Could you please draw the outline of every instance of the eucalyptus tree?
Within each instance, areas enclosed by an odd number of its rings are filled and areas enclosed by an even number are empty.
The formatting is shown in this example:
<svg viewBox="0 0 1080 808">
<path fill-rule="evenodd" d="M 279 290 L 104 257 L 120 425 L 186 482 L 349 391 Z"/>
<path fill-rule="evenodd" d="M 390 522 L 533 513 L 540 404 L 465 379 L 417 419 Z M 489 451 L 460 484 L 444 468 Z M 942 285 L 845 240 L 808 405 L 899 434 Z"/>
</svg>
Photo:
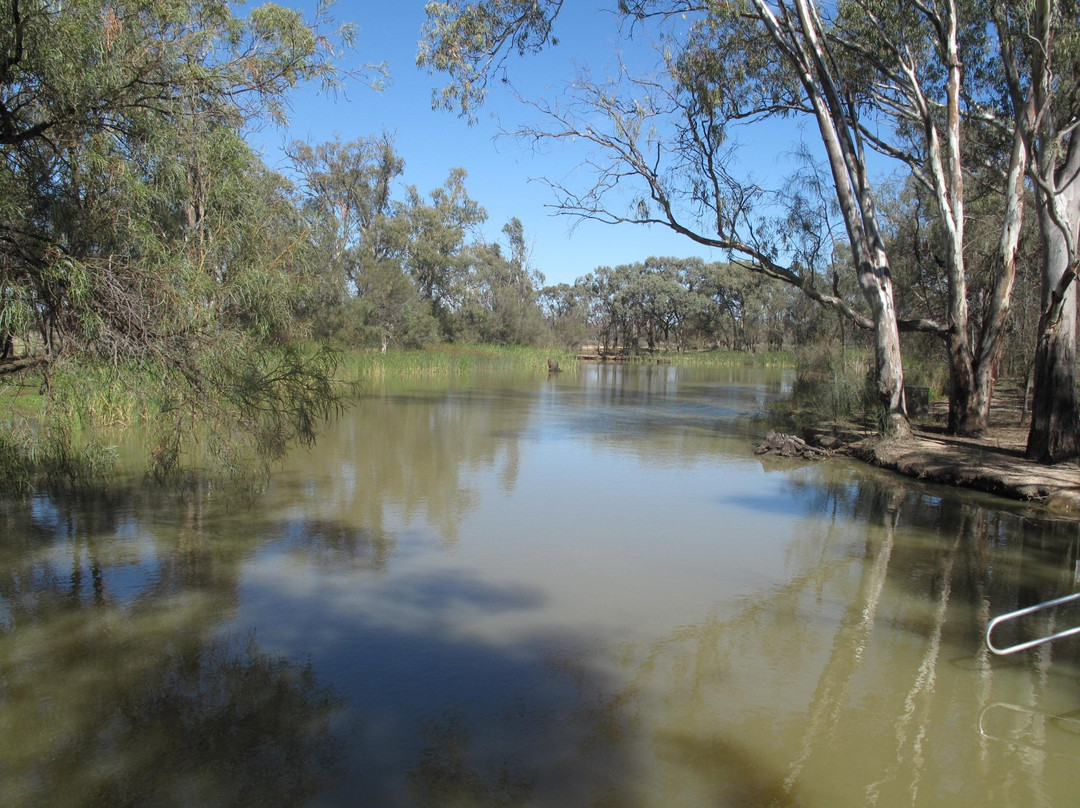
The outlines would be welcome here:
<svg viewBox="0 0 1080 808">
<path fill-rule="evenodd" d="M 384 352 L 392 345 L 404 349 L 419 349 L 439 342 L 441 338 L 439 322 L 432 315 L 430 303 L 423 299 L 411 277 L 404 272 L 400 254 L 365 263 L 356 288 L 356 295 L 337 311 L 330 309 L 328 322 L 330 335 L 344 345 L 376 345 Z"/>
<path fill-rule="evenodd" d="M 518 217 L 512 217 L 501 230 L 507 241 L 505 252 L 501 243 L 476 242 L 468 246 L 464 254 L 467 270 L 463 283 L 465 301 L 457 317 L 464 320 L 469 340 L 504 345 L 531 345 L 539 343 L 545 329 L 538 299 L 544 280 L 543 275 L 532 267 L 523 226 Z"/>
<path fill-rule="evenodd" d="M 564 347 L 572 349 L 584 344 L 589 338 L 589 294 L 583 283 L 579 280 L 573 284 L 563 283 L 541 289 L 538 298 L 538 304 L 549 329 L 556 343 Z"/>
<path fill-rule="evenodd" d="M 320 418 L 338 402 L 330 382 L 333 358 L 325 352 L 305 353 L 287 345 L 309 300 L 308 258 L 301 221 L 291 213 L 280 178 L 267 171 L 241 138 L 247 127 L 284 117 L 289 89 L 302 81 L 337 81 L 336 54 L 352 37 L 348 28 L 335 29 L 322 7 L 311 25 L 297 13 L 272 5 L 255 8 L 242 20 L 221 0 L 179 4 L 148 0 L 117 5 L 97 0 L 10 0 L 0 11 L 0 297 L 0 330 L 18 329 L 23 350 L 40 363 L 54 411 L 62 410 L 66 393 L 50 383 L 62 378 L 77 386 L 91 375 L 96 360 L 108 359 L 120 384 L 133 385 L 138 374 L 154 376 L 160 396 L 143 398 L 156 426 L 153 459 L 160 474 L 169 474 L 190 457 L 194 434 L 208 421 L 217 423 L 218 460 L 237 470 L 242 447 L 254 448 L 265 457 L 278 456 L 292 439 L 313 440 Z M 70 448 L 61 429 L 53 434 L 58 459 Z M 259 232 L 266 223 L 282 224 L 267 236 Z M 10 449 L 12 435 L 0 436 Z"/>
<path fill-rule="evenodd" d="M 936 247 L 932 253 L 943 269 L 945 314 L 936 319 L 915 313 L 901 326 L 938 335 L 945 343 L 951 379 L 949 429 L 976 435 L 988 426 L 989 409 L 1007 332 L 1025 207 L 1025 176 L 1030 180 L 1043 236 L 1043 315 L 1035 362 L 1035 401 L 1027 455 L 1044 462 L 1056 462 L 1080 451 L 1075 386 L 1075 309 L 1076 235 L 1080 222 L 1080 191 L 1076 191 L 1080 154 L 1073 137 L 1078 122 L 1076 81 L 1079 12 L 1075 3 L 968 2 L 963 0 L 897 6 L 876 0 L 848 0 L 840 5 L 827 33 L 840 69 L 862 78 L 850 84 L 864 117 L 858 125 L 866 144 L 901 162 L 932 201 Z M 965 179 L 992 169 L 998 174 L 1001 216 L 991 274 L 982 287 L 977 316 L 972 315 L 969 284 Z"/>
<path fill-rule="evenodd" d="M 838 5 L 837 16 L 827 32 L 842 69 L 861 78 L 851 83 L 864 117 L 858 122 L 865 142 L 872 148 L 906 166 L 912 180 L 926 190 L 935 216 L 937 245 L 933 252 L 944 268 L 944 317 L 916 319 L 911 327 L 937 334 L 945 344 L 951 381 L 948 429 L 955 433 L 975 434 L 986 428 L 993 385 L 1013 280 L 1010 262 L 1003 261 L 995 278 L 989 306 L 977 344 L 973 345 L 965 260 L 965 154 L 962 134 L 963 112 L 987 89 L 979 84 L 980 73 L 984 80 L 989 40 L 970 3 L 954 0 L 937 3 L 915 3 L 901 7 L 876 0 L 846 0 Z M 1022 163 L 1013 179 L 1022 177 Z"/>
<path fill-rule="evenodd" d="M 405 224 L 407 236 L 402 248 L 403 268 L 416 285 L 422 298 L 428 305 L 431 313 L 439 322 L 445 336 L 453 336 L 452 316 L 455 307 L 461 300 L 463 289 L 463 275 L 467 270 L 464 253 L 470 234 L 488 218 L 485 209 L 469 196 L 465 187 L 466 171 L 462 168 L 455 168 L 450 173 L 443 186 L 432 190 L 427 200 L 413 185 L 406 190 L 406 200 L 396 207 L 395 211 Z"/>
<path fill-rule="evenodd" d="M 987 4 L 999 38 L 1001 71 L 1007 84 L 1006 108 L 1011 114 L 1008 119 L 1029 156 L 1027 172 L 1032 184 L 1042 246 L 1042 298 L 1034 365 L 1034 396 L 1027 450 L 1028 457 L 1043 462 L 1056 462 L 1080 453 L 1080 431 L 1076 395 L 1076 329 L 1077 307 L 1076 277 L 1080 259 L 1080 103 L 1080 6 L 1070 0 L 1037 0 L 1033 3 L 1002 1 Z"/>
<path fill-rule="evenodd" d="M 627 347 L 623 341 L 625 331 L 626 315 L 620 304 L 619 295 L 622 285 L 614 269 L 607 266 L 602 266 L 580 278 L 574 286 L 582 290 L 581 297 L 586 303 L 588 314 L 588 321 L 592 330 L 592 336 L 599 348 L 606 352 L 614 348 Z"/>
<path fill-rule="evenodd" d="M 402 264 L 408 237 L 406 225 L 399 214 L 400 200 L 394 198 L 394 184 L 404 173 L 405 161 L 395 150 L 392 136 L 385 134 L 360 138 L 344 143 L 337 139 L 317 145 L 296 141 L 287 150 L 313 242 L 318 246 L 318 260 L 329 293 L 322 303 L 319 327 L 323 333 L 345 343 L 377 343 L 384 352 L 391 343 L 414 348 L 435 340 L 430 318 L 422 308 L 416 286 L 404 272 Z"/>
<path fill-rule="evenodd" d="M 680 271 L 687 268 L 680 259 L 650 257 L 643 262 L 616 267 L 614 273 L 621 286 L 617 296 L 618 305 L 625 313 L 626 334 L 623 341 L 634 345 L 643 337 L 649 351 L 674 343 L 677 350 L 682 350 L 685 344 L 683 327 L 692 312 L 698 305 L 698 295 L 685 286 L 685 278 Z M 692 263 L 703 264 L 701 259 L 691 259 Z"/>
<path fill-rule="evenodd" d="M 345 311 L 325 313 L 335 335 L 345 341 L 376 342 L 384 352 L 391 344 L 415 347 L 458 335 L 469 307 L 474 318 L 488 323 L 477 332 L 489 336 L 492 300 L 486 300 L 487 310 L 478 314 L 475 285 L 502 286 L 495 268 L 509 266 L 496 245 L 473 244 L 469 236 L 487 217 L 482 207 L 467 195 L 464 169 L 453 169 L 443 186 L 424 196 L 413 186 L 407 186 L 401 198 L 394 195 L 394 183 L 404 175 L 405 161 L 395 152 L 392 138 L 385 134 L 342 143 L 338 140 L 314 145 L 298 142 L 290 145 L 289 152 L 313 236 L 327 265 L 327 274 L 340 288 Z M 513 262 L 521 260 L 525 244 L 517 221 L 518 232 L 509 239 Z M 485 275 L 481 282 L 470 276 Z M 501 333 L 494 341 L 506 341 Z"/>
<path fill-rule="evenodd" d="M 620 0 L 619 11 L 636 27 L 654 19 L 672 22 L 679 30 L 663 41 L 664 67 L 651 75 L 633 77 L 626 68 L 619 78 L 599 82 L 584 74 L 576 78 L 564 103 L 535 102 L 549 123 L 523 129 L 530 137 L 576 140 L 597 146 L 605 162 L 594 162 L 597 182 L 589 189 L 572 189 L 553 183 L 563 212 L 611 223 L 659 224 L 702 244 L 726 250 L 746 268 L 792 285 L 874 333 L 878 398 L 886 428 L 901 432 L 907 429 L 899 335 L 887 255 L 875 207 L 862 127 L 825 23 L 813 0 L 773 3 L 762 0 L 717 4 L 682 0 Z M 489 0 L 475 3 L 431 3 L 418 63 L 449 74 L 452 82 L 435 96 L 435 104 L 469 113 L 483 101 L 491 75 L 504 66 L 510 53 L 537 52 L 553 42 L 553 28 L 563 0 Z M 760 123 L 791 114 L 804 114 L 816 125 L 832 184 L 831 200 L 815 194 L 776 193 L 736 176 L 737 160 L 730 129 L 737 123 Z M 835 294 L 816 271 L 829 256 L 828 203 L 836 204 L 868 315 Z M 636 205 L 620 210 L 610 193 L 633 178 L 643 189 Z M 793 229 L 786 226 L 794 217 L 803 224 Z M 775 217 L 762 210 L 788 210 Z"/>
<path fill-rule="evenodd" d="M 730 350 L 741 348 L 745 343 L 742 334 L 742 289 L 749 274 L 737 266 L 724 262 L 715 262 L 707 265 L 702 278 L 695 286 L 695 290 L 709 303 L 696 317 L 696 330 L 701 338 L 707 339 L 710 344 Z"/>
<path fill-rule="evenodd" d="M 344 144 L 338 139 L 314 145 L 299 141 L 291 144 L 287 151 L 291 161 L 291 170 L 299 183 L 303 209 L 308 213 L 311 230 L 319 241 L 328 266 L 328 273 L 340 286 L 342 295 L 355 293 L 365 270 L 389 259 L 400 246 L 394 232 L 395 201 L 392 194 L 394 182 L 402 175 L 406 163 L 395 151 L 392 136 L 385 133 L 379 136 L 362 137 Z"/>
</svg>

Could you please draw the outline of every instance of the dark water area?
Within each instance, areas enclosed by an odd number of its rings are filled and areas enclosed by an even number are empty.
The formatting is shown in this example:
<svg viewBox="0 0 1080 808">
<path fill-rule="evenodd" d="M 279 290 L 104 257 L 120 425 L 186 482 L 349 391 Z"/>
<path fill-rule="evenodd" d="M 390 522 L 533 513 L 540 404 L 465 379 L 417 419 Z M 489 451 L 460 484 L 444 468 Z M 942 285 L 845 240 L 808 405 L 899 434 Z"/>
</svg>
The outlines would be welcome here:
<svg viewBox="0 0 1080 808">
<path fill-rule="evenodd" d="M 4 806 L 808 806 L 1072 806 L 1080 793 L 1080 637 L 1006 657 L 992 656 L 982 640 L 988 621 L 998 614 L 1077 591 L 1078 526 L 1002 500 L 923 484 L 842 460 L 808 464 L 755 456 L 756 412 L 788 390 L 784 374 L 770 370 L 588 366 L 562 374 L 411 383 L 372 389 L 310 450 L 295 450 L 259 500 L 240 503 L 213 496 L 173 497 L 139 486 L 92 497 L 45 497 L 0 504 L 0 799 Z M 996 637 L 1002 644 L 1080 624 L 1080 608 L 1070 605 L 1006 627 Z"/>
</svg>

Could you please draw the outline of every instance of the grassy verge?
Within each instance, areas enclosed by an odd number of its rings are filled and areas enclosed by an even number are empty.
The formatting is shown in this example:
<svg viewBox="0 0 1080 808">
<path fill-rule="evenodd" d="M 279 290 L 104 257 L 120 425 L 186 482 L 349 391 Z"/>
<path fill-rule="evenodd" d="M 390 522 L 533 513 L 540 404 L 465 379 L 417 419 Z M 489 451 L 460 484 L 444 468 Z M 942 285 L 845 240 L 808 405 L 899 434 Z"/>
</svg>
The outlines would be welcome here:
<svg viewBox="0 0 1080 808">
<path fill-rule="evenodd" d="M 358 350 L 344 352 L 337 377 L 344 383 L 362 385 L 365 381 L 381 378 L 433 377 L 462 375 L 477 372 L 548 372 L 548 360 L 558 363 L 561 370 L 573 370 L 578 364 L 577 353 L 571 350 L 513 346 L 471 345 L 441 345 L 422 351 L 389 350 L 385 353 Z M 755 353 L 717 350 L 653 355 L 643 354 L 630 356 L 624 361 L 641 362 L 661 361 L 680 366 L 795 367 L 796 356 L 789 351 Z"/>
<path fill-rule="evenodd" d="M 8 492 L 22 496 L 42 484 L 87 487 L 100 483 L 110 476 L 117 460 L 116 437 L 122 429 L 145 420 L 150 377 L 136 366 L 115 366 L 106 363 L 66 362 L 49 366 L 47 392 L 43 376 L 36 373 L 15 374 L 0 380 L 0 482 Z"/>
<path fill-rule="evenodd" d="M 721 350 L 712 350 L 665 354 L 664 359 L 674 365 L 685 366 L 762 367 L 773 367 L 792 368 L 796 366 L 796 357 L 792 351 L 778 351 L 756 352 Z"/>
<path fill-rule="evenodd" d="M 874 405 L 868 387 L 868 375 L 873 359 L 865 350 L 849 349 L 842 354 L 830 346 L 806 346 L 794 355 L 796 378 L 791 397 L 769 403 L 769 421 L 774 427 L 797 434 L 807 427 L 829 422 L 853 421 L 866 418 Z"/>
<path fill-rule="evenodd" d="M 558 363 L 562 370 L 570 370 L 577 365 L 576 356 L 568 350 L 521 347 L 445 345 L 422 351 L 408 351 L 390 350 L 385 353 L 370 351 L 351 351 L 343 354 L 338 376 L 342 382 L 361 385 L 368 380 L 389 377 L 428 377 L 451 376 L 476 372 L 548 372 L 548 359 Z"/>
<path fill-rule="evenodd" d="M 267 434 L 278 450 L 271 458 L 280 457 L 291 434 L 273 419 L 288 411 L 308 388 L 300 381 L 300 394 L 290 388 L 280 398 L 255 398 L 250 409 L 236 414 L 229 402 L 197 398 L 175 378 L 170 379 L 134 364 L 74 361 L 48 366 L 48 391 L 42 390 L 45 376 L 33 373 L 0 379 L 0 482 L 11 492 L 25 493 L 45 481 L 90 486 L 106 478 L 119 459 L 119 436 L 132 426 L 146 430 L 152 453 L 146 462 L 157 461 L 159 449 L 165 459 L 175 456 L 204 476 L 215 474 L 225 480 L 266 477 L 249 471 L 261 445 Z M 338 395 L 348 397 L 347 386 L 361 390 L 381 379 L 431 379 L 433 384 L 470 375 L 547 375 L 551 361 L 570 374 L 578 368 L 577 353 L 569 350 L 519 347 L 445 345 L 424 351 L 344 351 L 329 359 Z M 791 354 L 712 351 L 664 355 L 662 361 L 688 366 L 792 366 Z M 234 378 L 225 373 L 226 391 L 237 395 L 246 391 L 245 383 L 259 384 L 251 395 L 269 395 L 260 386 L 266 373 L 253 373 Z M 279 365 L 253 366 L 256 371 L 277 372 Z M 210 373 L 217 367 L 212 364 L 195 368 Z M 197 377 L 212 387 L 210 375 Z"/>
<path fill-rule="evenodd" d="M 16 374 L 5 378 L 0 378 L 0 423 L 10 422 L 15 417 L 39 417 L 45 406 L 46 397 L 40 394 L 40 379 L 25 380 L 21 375 Z"/>
<path fill-rule="evenodd" d="M 112 429 L 125 427 L 146 419 L 148 395 L 155 385 L 154 378 L 134 365 L 116 366 L 106 363 L 83 362 L 56 363 L 49 370 L 49 393 L 45 395 L 42 377 L 35 374 L 24 376 L 16 375 L 0 381 L 0 422 L 62 420 L 71 428 L 90 427 Z"/>
</svg>

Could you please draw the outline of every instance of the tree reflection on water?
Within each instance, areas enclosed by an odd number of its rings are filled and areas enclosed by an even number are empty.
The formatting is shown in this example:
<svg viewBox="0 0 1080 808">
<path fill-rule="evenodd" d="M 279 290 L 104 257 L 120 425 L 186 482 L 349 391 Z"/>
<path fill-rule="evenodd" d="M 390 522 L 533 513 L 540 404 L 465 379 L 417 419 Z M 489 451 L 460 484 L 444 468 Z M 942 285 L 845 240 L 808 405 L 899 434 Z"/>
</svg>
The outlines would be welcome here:
<svg viewBox="0 0 1080 808">
<path fill-rule="evenodd" d="M 446 806 L 496 806 L 500 808 L 512 808 L 531 805 L 534 780 L 518 771 L 520 761 L 504 760 L 497 762 L 492 771 L 482 772 L 476 759 L 475 740 L 466 715 L 461 710 L 452 710 L 438 719 L 430 721 L 423 732 L 426 742 L 419 762 L 408 771 L 414 805 L 418 808 L 442 808 Z"/>
<path fill-rule="evenodd" d="M 5 711 L 3 723 L 6 806 L 79 806 L 181 806 L 204 805 L 231 806 L 299 805 L 325 787 L 335 776 L 341 750 L 331 731 L 331 721 L 341 702 L 316 680 L 312 670 L 260 652 L 254 638 L 179 650 L 174 647 L 153 659 L 109 628 L 110 618 L 94 617 L 99 628 L 80 627 L 68 619 L 64 628 L 81 634 L 44 663 L 40 659 L 5 660 L 4 690 L 8 696 L 37 706 L 37 710 Z"/>
<path fill-rule="evenodd" d="M 202 529 L 198 502 L 182 505 L 179 528 L 159 537 L 155 552 L 139 556 L 100 538 L 122 530 L 124 507 L 62 507 L 32 522 L 39 528 L 8 532 L 0 578 L 0 693 L 0 784 L 5 806 L 253 806 L 302 804 L 336 778 L 342 750 L 331 729 L 342 700 L 317 681 L 313 668 L 262 652 L 254 635 L 237 638 L 219 632 L 220 619 L 235 600 L 236 560 L 244 555 L 241 547 L 219 553 Z M 37 552 L 13 553 L 16 545 L 38 543 Z"/>
<path fill-rule="evenodd" d="M 1074 590 L 1078 540 L 1076 523 L 1047 519 L 843 464 L 789 465 L 768 481 L 748 473 L 745 458 L 717 471 L 718 446 L 704 440 L 713 410 L 688 406 L 674 413 L 625 384 L 610 410 L 588 411 L 581 395 L 547 413 L 526 393 L 397 396 L 337 427 L 336 440 L 275 480 L 262 507 L 245 511 L 195 497 L 167 502 L 137 488 L 88 501 L 40 498 L 25 506 L 0 505 L 0 789 L 11 806 L 155 805 L 605 806 L 994 806 L 1071 804 L 1080 786 L 1070 737 L 1080 640 L 1006 661 L 988 656 L 981 636 L 991 616 Z M 511 498 L 552 470 L 529 464 L 539 430 L 549 428 L 577 450 L 590 487 L 572 517 Z M 653 480 L 670 468 L 674 494 L 705 477 L 702 500 L 677 499 L 690 514 L 673 530 L 649 516 L 668 503 L 607 496 L 605 474 L 640 456 L 664 459 L 630 469 Z M 606 506 L 627 511 L 617 530 L 598 530 L 585 515 Z M 1080 617 L 1075 608 L 1008 629 L 1019 634 Z M 593 440 L 612 462 L 591 467 L 580 445 Z M 477 518 L 499 496 L 510 521 Z M 733 524 L 696 530 L 695 520 L 730 518 Z"/>
</svg>

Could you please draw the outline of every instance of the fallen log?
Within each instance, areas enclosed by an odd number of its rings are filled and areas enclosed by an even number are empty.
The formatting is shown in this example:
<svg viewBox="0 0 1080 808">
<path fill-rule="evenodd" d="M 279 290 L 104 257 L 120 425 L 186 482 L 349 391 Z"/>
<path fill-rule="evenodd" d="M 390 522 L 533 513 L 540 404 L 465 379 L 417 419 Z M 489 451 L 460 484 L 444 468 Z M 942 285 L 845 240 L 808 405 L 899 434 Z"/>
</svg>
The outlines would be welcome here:
<svg viewBox="0 0 1080 808">
<path fill-rule="evenodd" d="M 819 459 L 826 457 L 830 454 L 827 450 L 812 446 L 803 439 L 793 435 L 773 432 L 770 431 L 755 449 L 755 454 L 767 454 L 775 456 L 790 458 Z"/>
<path fill-rule="evenodd" d="M 47 356 L 41 355 L 36 355 L 0 362 L 0 374 L 13 373 L 47 363 L 49 361 Z"/>
</svg>

